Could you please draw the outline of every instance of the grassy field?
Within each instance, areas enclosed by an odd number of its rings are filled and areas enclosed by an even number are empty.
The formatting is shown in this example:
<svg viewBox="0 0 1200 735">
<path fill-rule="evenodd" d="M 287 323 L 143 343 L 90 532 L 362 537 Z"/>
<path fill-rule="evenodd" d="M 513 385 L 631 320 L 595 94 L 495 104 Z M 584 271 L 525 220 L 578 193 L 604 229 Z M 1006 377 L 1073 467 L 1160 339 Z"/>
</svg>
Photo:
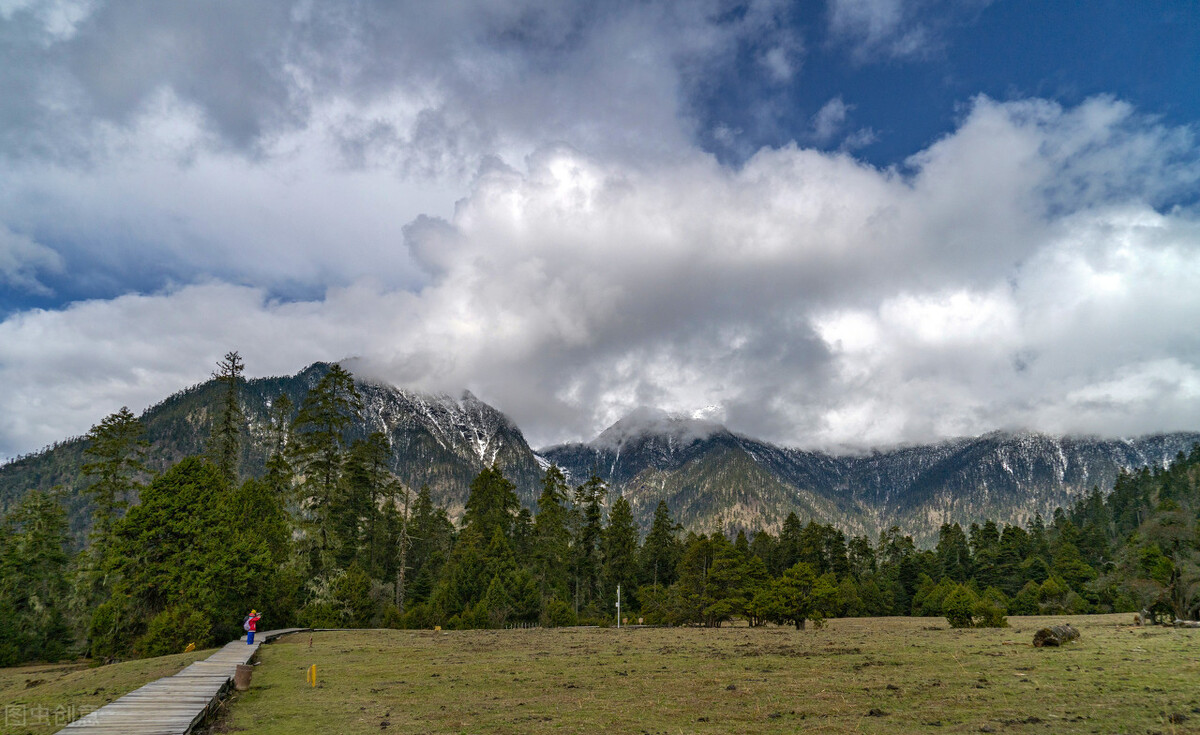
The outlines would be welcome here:
<svg viewBox="0 0 1200 735">
<path fill-rule="evenodd" d="M 952 630 L 941 617 L 832 620 L 824 630 L 762 629 L 578 629 L 458 632 L 376 631 L 313 634 L 297 634 L 263 648 L 251 691 L 237 696 L 213 730 L 218 732 L 439 733 L 905 733 L 909 732 L 1118 733 L 1200 733 L 1200 631 L 1132 627 L 1130 615 L 1059 618 L 1012 618 L 1008 630 Z M 1035 649 L 1029 644 L 1037 627 L 1068 620 L 1081 629 L 1083 639 L 1062 649 Z M 316 663 L 319 686 L 308 687 L 304 673 Z"/>
<path fill-rule="evenodd" d="M 181 654 L 127 662 L 92 668 L 85 662 L 0 668 L 0 733 L 11 735 L 54 733 L 63 727 L 66 722 L 101 706 L 153 680 L 174 674 L 195 660 L 206 658 L 215 651 L 211 649 Z"/>
</svg>

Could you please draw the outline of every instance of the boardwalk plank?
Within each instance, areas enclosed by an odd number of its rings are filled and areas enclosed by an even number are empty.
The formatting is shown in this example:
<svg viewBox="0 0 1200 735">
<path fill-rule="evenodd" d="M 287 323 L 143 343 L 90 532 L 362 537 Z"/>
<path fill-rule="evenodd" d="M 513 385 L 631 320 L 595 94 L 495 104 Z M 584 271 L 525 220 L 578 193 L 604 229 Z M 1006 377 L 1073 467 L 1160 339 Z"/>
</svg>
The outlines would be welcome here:
<svg viewBox="0 0 1200 735">
<path fill-rule="evenodd" d="M 283 635 L 308 629 L 292 628 L 260 632 L 254 645 L 248 645 L 242 640 L 233 641 L 203 661 L 195 662 L 174 675 L 151 682 L 127 694 L 113 702 L 70 724 L 59 732 L 68 735 L 107 735 L 111 733 L 126 735 L 187 735 L 200 723 L 230 687 L 237 665 L 247 663 L 261 645 Z"/>
</svg>

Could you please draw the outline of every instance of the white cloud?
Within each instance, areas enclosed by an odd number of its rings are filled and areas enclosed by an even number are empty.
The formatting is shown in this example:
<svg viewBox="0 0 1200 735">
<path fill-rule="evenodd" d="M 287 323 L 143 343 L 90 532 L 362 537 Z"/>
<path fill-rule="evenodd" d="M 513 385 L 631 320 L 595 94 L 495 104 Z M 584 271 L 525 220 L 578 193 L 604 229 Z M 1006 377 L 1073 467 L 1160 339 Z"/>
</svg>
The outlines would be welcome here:
<svg viewBox="0 0 1200 735">
<path fill-rule="evenodd" d="M 737 60 L 738 49 L 751 38 L 771 45 L 763 60 L 780 79 L 798 69 L 803 46 L 778 23 L 789 4 L 773 0 L 753 0 L 731 16 L 719 1 L 617 3 L 604 12 L 545 0 L 506 2 L 312 4 L 280 0 L 234 4 L 217 14 L 203 4 L 173 3 L 152 9 L 138 4 L 8 0 L 0 15 L 14 22 L 0 39 L 9 55 L 28 63 L 0 67 L 0 162 L 6 177 L 0 192 L 0 223 L 58 249 L 66 293 L 90 295 L 152 290 L 209 278 L 264 286 L 278 294 L 308 296 L 370 276 L 390 287 L 418 287 L 425 276 L 412 268 L 401 229 L 420 214 L 448 218 L 479 172 L 500 162 L 519 167 L 530 153 L 563 140 L 605 162 L 643 164 L 692 156 L 695 121 L 687 115 L 687 89 Z M 30 40 L 30 26 L 60 28 L 48 42 Z"/>
<path fill-rule="evenodd" d="M 68 40 L 74 36 L 80 24 L 90 15 L 96 3 L 92 0 L 0 0 L 0 19 L 8 21 L 16 15 L 24 13 L 36 19 L 44 35 L 41 40 L 44 45 Z"/>
<path fill-rule="evenodd" d="M 12 232 L 0 222 L 0 283 L 21 290 L 41 295 L 49 294 L 50 290 L 38 279 L 38 272 L 56 273 L 62 271 L 62 258 L 53 250 L 38 243 L 28 236 Z"/>
<path fill-rule="evenodd" d="M 926 58 L 942 48 L 942 32 L 945 28 L 981 10 L 993 0 L 828 0 L 828 29 L 831 37 L 850 46 L 853 59 L 860 63 L 881 60 L 908 60 Z"/>
<path fill-rule="evenodd" d="M 825 142 L 831 139 L 839 131 L 846 119 L 847 114 L 852 107 L 846 104 L 840 95 L 829 100 L 813 117 L 812 123 L 813 127 L 813 134 L 817 141 Z"/>
<path fill-rule="evenodd" d="M 119 405 L 143 406 L 205 376 L 226 349 L 241 349 L 252 374 L 291 372 L 314 360 L 358 356 L 365 371 L 416 388 L 472 391 L 511 414 L 535 443 L 591 436 L 632 407 L 649 404 L 680 414 L 715 405 L 734 429 L 795 445 L 832 447 L 916 441 L 1010 427 L 1114 433 L 1196 427 L 1200 420 L 1195 378 L 1200 348 L 1193 324 L 1200 323 L 1200 223 L 1190 210 L 1155 211 L 1154 203 L 1186 191 L 1198 168 L 1190 135 L 1139 117 L 1114 100 L 1097 99 L 1072 110 L 1037 101 L 1000 104 L 980 97 L 955 131 L 910 160 L 904 170 L 877 170 L 847 155 L 788 147 L 763 150 L 734 171 L 701 154 L 638 163 L 557 145 L 540 149 L 517 167 L 489 161 L 447 218 L 420 217 L 404 228 L 404 251 L 375 278 L 360 276 L 312 301 L 274 302 L 263 289 L 212 283 L 16 315 L 0 324 L 1 448 L 10 453 L 81 431 Z M 370 264 L 374 245 L 349 240 L 342 259 Z M 396 284 L 388 272 L 401 260 L 421 285 Z M 296 208 L 296 239 L 319 222 Z M 254 198 L 237 188 L 228 196 Z"/>
<path fill-rule="evenodd" d="M 908 10 L 906 0 L 829 0 L 829 29 L 832 36 L 848 39 L 855 44 L 855 52 L 861 59 L 874 54 L 901 57 L 918 55 L 922 50 L 927 39 L 923 26 L 908 26 Z"/>
</svg>

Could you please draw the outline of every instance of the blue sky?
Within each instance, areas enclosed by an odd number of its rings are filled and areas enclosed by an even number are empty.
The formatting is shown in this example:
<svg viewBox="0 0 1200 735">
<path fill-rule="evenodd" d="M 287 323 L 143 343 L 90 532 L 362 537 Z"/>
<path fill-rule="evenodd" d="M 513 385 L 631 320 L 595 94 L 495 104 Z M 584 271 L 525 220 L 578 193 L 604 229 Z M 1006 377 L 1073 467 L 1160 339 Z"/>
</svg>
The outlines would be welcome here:
<svg viewBox="0 0 1200 735">
<path fill-rule="evenodd" d="M 998 100 L 1039 97 L 1074 106 L 1095 95 L 1110 95 L 1131 102 L 1143 113 L 1162 116 L 1170 124 L 1189 125 L 1200 119 L 1200 95 L 1189 92 L 1200 87 L 1200 14 L 1194 4 L 1156 1 L 1131 3 L 1112 0 L 1085 3 L 1050 0 L 1043 2 L 992 2 L 858 3 L 866 14 L 872 6 L 912 6 L 897 25 L 872 43 L 852 30 L 836 34 L 829 30 L 829 9 L 824 1 L 796 3 L 788 17 L 797 36 L 806 40 L 797 71 L 786 83 L 775 82 L 760 68 L 763 49 L 751 42 L 715 84 L 701 82 L 694 104 L 707 129 L 722 125 L 746 132 L 736 147 L 743 151 L 807 140 L 813 116 L 831 99 L 840 97 L 851 108 L 845 124 L 875 130 L 876 141 L 855 150 L 859 158 L 881 167 L 894 165 L 955 129 L 964 105 L 979 93 Z M 924 29 L 929 42 L 907 53 L 889 47 L 913 28 Z M 724 160 L 735 163 L 745 155 L 703 135 L 700 144 Z M 843 139 L 811 142 L 827 147 L 841 145 Z"/>
<path fill-rule="evenodd" d="M 357 357 L 362 370 L 409 388 L 473 392 L 511 414 L 537 444 L 592 436 L 639 404 L 722 417 L 732 428 L 783 443 L 842 450 L 1013 429 L 1122 435 L 1200 426 L 1200 303 L 1190 293 L 1200 276 L 1197 199 L 1200 177 L 1200 11 L 1193 2 L 1018 2 L 1014 0 L 701 0 L 568 4 L 538 0 L 439 3 L 171 3 L 0 0 L 0 382 L 0 456 L 11 456 L 84 430 L 122 404 L 138 410 L 206 376 L 224 351 L 240 348 L 253 375 L 293 372 L 314 361 Z"/>
</svg>

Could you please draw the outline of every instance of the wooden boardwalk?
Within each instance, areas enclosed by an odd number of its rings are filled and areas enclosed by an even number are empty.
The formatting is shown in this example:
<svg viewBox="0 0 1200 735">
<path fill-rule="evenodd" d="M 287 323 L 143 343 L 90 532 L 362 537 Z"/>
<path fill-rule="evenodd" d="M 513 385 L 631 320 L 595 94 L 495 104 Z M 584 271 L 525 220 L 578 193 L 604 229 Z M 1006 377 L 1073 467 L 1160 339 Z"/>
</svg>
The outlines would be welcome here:
<svg viewBox="0 0 1200 735">
<path fill-rule="evenodd" d="M 156 680 L 73 722 L 59 732 L 69 735 L 185 735 L 205 719 L 230 687 L 237 665 L 247 663 L 261 644 L 285 634 L 307 630 L 299 627 L 256 633 L 256 643 L 249 645 L 242 639 L 229 643 L 207 659 L 195 662 L 174 675 Z"/>
</svg>

